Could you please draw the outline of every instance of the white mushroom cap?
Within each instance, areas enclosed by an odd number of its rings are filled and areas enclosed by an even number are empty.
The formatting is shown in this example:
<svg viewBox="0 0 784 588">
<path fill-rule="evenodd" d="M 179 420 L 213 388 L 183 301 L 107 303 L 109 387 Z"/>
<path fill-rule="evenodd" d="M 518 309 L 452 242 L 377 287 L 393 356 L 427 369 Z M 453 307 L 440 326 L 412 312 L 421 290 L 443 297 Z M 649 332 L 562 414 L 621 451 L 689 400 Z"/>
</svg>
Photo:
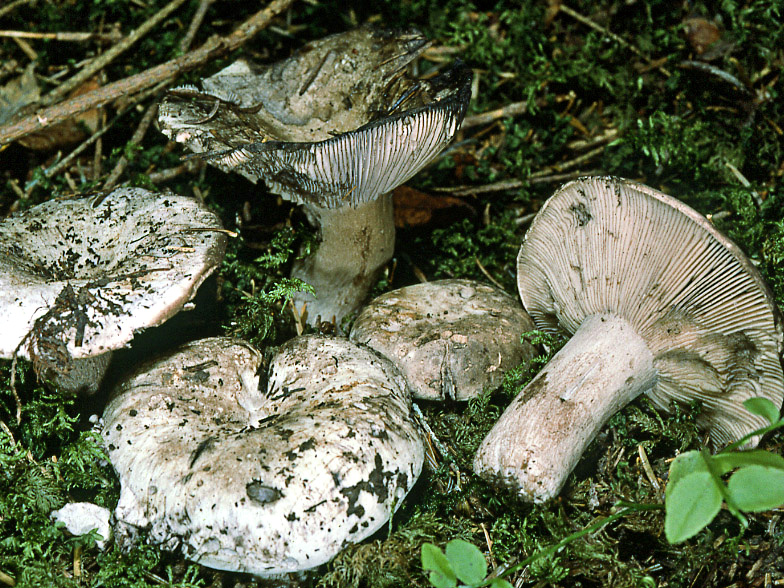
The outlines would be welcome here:
<svg viewBox="0 0 784 588">
<path fill-rule="evenodd" d="M 126 345 L 139 330 L 158 325 L 180 310 L 223 258 L 226 239 L 217 216 L 191 198 L 168 194 L 157 194 L 138 188 L 121 188 L 108 193 L 67 200 L 52 200 L 0 220 L 0 320 L 4 325 L 4 335 L 0 340 L 0 357 L 10 358 L 16 355 L 33 360 L 39 370 L 61 376 L 60 384 L 73 379 L 72 386 L 96 389 L 108 359 L 102 355 Z M 93 358 L 84 365 L 70 360 Z"/>
<path fill-rule="evenodd" d="M 73 535 L 78 536 L 86 534 L 95 529 L 101 537 L 96 543 L 97 547 L 101 550 L 105 549 L 112 536 L 110 523 L 111 511 L 106 508 L 87 502 L 66 503 L 61 509 L 51 511 L 50 516 L 54 521 L 63 523 L 67 531 Z"/>
<path fill-rule="evenodd" d="M 211 567 L 271 576 L 315 567 L 331 559 L 348 544 L 362 540 L 383 526 L 420 475 L 424 453 L 422 441 L 410 413 L 410 400 L 400 375 L 389 362 L 347 340 L 309 335 L 289 341 L 273 357 L 266 380 L 260 353 L 244 342 L 220 337 L 197 341 L 140 370 L 118 386 L 104 413 L 104 436 L 112 463 L 121 480 L 121 497 L 115 512 L 121 536 L 142 528 L 151 540 L 173 550 L 180 547 L 187 558 Z"/>
<path fill-rule="evenodd" d="M 480 447 L 474 467 L 485 476 L 515 488 L 522 497 L 540 502 L 557 494 L 583 450 L 607 419 L 636 395 L 645 391 L 659 408 L 669 411 L 671 403 L 702 402 L 698 424 L 709 431 L 712 443 L 720 447 L 768 424 L 763 417 L 752 414 L 741 404 L 748 398 L 762 396 L 781 406 L 784 395 L 784 376 L 780 360 L 784 336 L 778 310 L 758 271 L 735 244 L 719 233 L 704 217 L 677 200 L 645 186 L 617 178 L 585 178 L 565 185 L 543 206 L 527 232 L 518 259 L 518 284 L 523 303 L 539 328 L 551 332 L 564 332 L 575 335 L 509 407 Z"/>
<path fill-rule="evenodd" d="M 434 400 L 444 399 L 467 400 L 478 395 L 484 390 L 499 387 L 506 371 L 530 359 L 537 353 L 532 345 L 520 342 L 522 333 L 533 330 L 534 324 L 519 302 L 501 290 L 475 281 L 460 279 L 449 279 L 408 286 L 386 293 L 370 302 L 360 313 L 354 323 L 350 335 L 350 339 L 367 345 L 392 361 L 404 374 L 415 398 Z"/>
<path fill-rule="evenodd" d="M 426 41 L 417 31 L 387 31 L 366 26 L 308 44 L 289 59 L 270 66 L 257 66 L 241 60 L 203 81 L 203 92 L 191 87 L 172 90 L 160 105 L 159 120 L 163 133 L 197 152 L 207 152 L 209 162 L 227 171 L 236 171 L 255 182 L 261 177 L 273 192 L 295 202 L 330 208 L 367 203 L 411 178 L 449 143 L 457 131 L 468 106 L 472 74 L 460 65 L 429 81 L 408 79 L 403 68 L 426 47 Z"/>
</svg>

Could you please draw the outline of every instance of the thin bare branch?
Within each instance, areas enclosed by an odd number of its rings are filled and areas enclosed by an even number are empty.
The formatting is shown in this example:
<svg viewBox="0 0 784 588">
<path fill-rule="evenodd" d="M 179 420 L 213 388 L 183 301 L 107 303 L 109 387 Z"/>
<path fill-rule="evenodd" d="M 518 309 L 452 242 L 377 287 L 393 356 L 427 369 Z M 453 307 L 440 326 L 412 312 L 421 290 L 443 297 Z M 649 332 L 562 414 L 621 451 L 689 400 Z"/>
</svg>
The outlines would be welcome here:
<svg viewBox="0 0 784 588">
<path fill-rule="evenodd" d="M 0 9 L 0 18 L 4 17 L 7 14 L 11 12 L 20 6 L 36 2 L 36 0 L 16 0 L 1 8 Z"/>
<path fill-rule="evenodd" d="M 44 107 L 53 104 L 86 81 L 131 47 L 174 11 L 182 5 L 186 0 L 171 0 L 167 5 L 151 17 L 144 23 L 99 57 L 89 63 L 86 67 L 42 98 L 41 102 Z"/>
<path fill-rule="evenodd" d="M 69 42 L 82 42 L 95 40 L 115 42 L 122 38 L 122 34 L 116 30 L 109 33 L 71 32 L 56 32 L 50 33 L 34 32 L 11 30 L 0 30 L 0 37 L 51 40 Z"/>
<path fill-rule="evenodd" d="M 129 142 L 136 145 L 140 145 L 150 125 L 157 114 L 158 106 L 157 102 L 152 102 L 147 109 Z M 103 186 L 104 190 L 112 190 L 125 170 L 129 162 L 127 157 L 123 154 L 117 162 L 115 166 L 109 175 Z"/>
<path fill-rule="evenodd" d="M 180 51 L 184 53 L 189 49 L 197 32 L 203 21 L 209 8 L 215 0 L 201 0 L 196 12 L 192 19 L 188 29 L 179 46 Z"/>
<path fill-rule="evenodd" d="M 273 0 L 269 5 L 255 14 L 226 37 L 213 37 L 196 50 L 134 75 L 44 109 L 17 122 L 0 127 L 0 146 L 91 109 L 107 104 L 115 100 L 144 90 L 160 82 L 172 80 L 185 71 L 193 69 L 212 59 L 229 53 L 248 41 L 271 22 L 273 18 L 291 6 L 295 0 Z"/>
</svg>

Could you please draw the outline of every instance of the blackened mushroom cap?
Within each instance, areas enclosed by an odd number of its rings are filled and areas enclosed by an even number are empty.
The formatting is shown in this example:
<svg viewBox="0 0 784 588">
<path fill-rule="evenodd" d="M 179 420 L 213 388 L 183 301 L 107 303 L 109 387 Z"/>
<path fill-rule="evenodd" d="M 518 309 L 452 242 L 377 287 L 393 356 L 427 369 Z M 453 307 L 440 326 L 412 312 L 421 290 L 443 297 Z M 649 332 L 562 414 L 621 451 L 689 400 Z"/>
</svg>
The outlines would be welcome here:
<svg viewBox="0 0 784 588">
<path fill-rule="evenodd" d="M 405 75 L 404 67 L 426 47 L 425 39 L 417 32 L 387 31 L 367 26 L 311 43 L 289 59 L 263 68 L 241 60 L 203 81 L 203 90 L 180 88 L 169 92 L 160 107 L 159 122 L 165 135 L 188 146 L 221 169 L 238 172 L 254 181 L 262 178 L 272 191 L 295 202 L 329 208 L 368 203 L 412 177 L 436 156 L 453 138 L 466 112 L 471 92 L 471 71 L 461 64 L 429 80 L 414 80 Z"/>
<path fill-rule="evenodd" d="M 242 341 L 218 337 L 194 342 L 143 368 L 119 384 L 105 410 L 103 434 L 111 461 L 121 481 L 121 495 L 116 511 L 118 537 L 126 542 L 138 528 L 147 531 L 149 539 L 170 549 L 180 548 L 188 558 L 211 567 L 270 576 L 312 568 L 331 559 L 348 544 L 358 542 L 381 528 L 417 479 L 423 463 L 424 450 L 420 434 L 410 415 L 410 399 L 401 376 L 388 361 L 345 339 L 311 336 L 293 339 L 280 348 L 265 370 L 260 353 Z"/>
<path fill-rule="evenodd" d="M 768 424 L 764 418 L 747 411 L 741 402 L 756 395 L 768 398 L 779 408 L 784 400 L 784 379 L 780 360 L 783 334 L 779 311 L 764 280 L 743 252 L 704 217 L 678 200 L 641 184 L 615 178 L 594 177 L 567 184 L 545 204 L 527 233 L 518 260 L 518 285 L 524 306 L 542 330 L 573 333 L 588 315 L 608 312 L 624 317 L 649 345 L 657 374 L 656 383 L 647 394 L 661 410 L 669 410 L 673 401 L 685 406 L 696 400 L 703 405 L 697 422 L 710 433 L 712 442 L 720 447 Z"/>
<path fill-rule="evenodd" d="M 518 301 L 499 289 L 472 280 L 448 279 L 408 286 L 382 294 L 365 306 L 355 320 L 350 333 L 350 339 L 369 346 L 392 361 L 405 376 L 415 398 L 434 400 L 468 400 L 487 390 L 500 386 L 507 371 L 531 359 L 537 352 L 531 344 L 521 342 L 521 334 L 534 329 L 533 322 Z"/>
<path fill-rule="evenodd" d="M 570 471 L 603 424 L 616 412 L 640 393 L 646 393 L 660 409 L 669 410 L 672 403 L 688 404 L 699 400 L 698 424 L 709 431 L 714 447 L 736 440 L 767 424 L 765 418 L 750 413 L 742 404 L 748 397 L 766 397 L 778 407 L 784 398 L 784 377 L 780 360 L 783 336 L 779 313 L 759 273 L 736 245 L 720 234 L 705 218 L 675 199 L 642 185 L 616 177 L 583 178 L 564 186 L 544 204 L 525 236 L 518 259 L 518 286 L 523 303 L 540 329 L 572 335 L 567 343 L 512 402 L 480 446 L 473 463 L 478 474 L 515 490 L 523 499 L 541 502 L 558 494 Z"/>
<path fill-rule="evenodd" d="M 0 339 L 0 357 L 10 358 L 16 355 L 33 360 L 37 369 L 61 384 L 70 370 L 83 371 L 72 361 L 97 357 L 127 345 L 136 332 L 160 324 L 179 311 L 223 258 L 226 240 L 218 217 L 193 199 L 171 194 L 157 194 L 140 188 L 120 188 L 111 192 L 64 200 L 52 200 L 13 215 L 0 222 L 0 321 L 4 326 L 4 335 Z M 83 383 L 93 390 L 101 377 L 88 369 Z M 73 385 L 80 388 L 78 379 Z"/>
</svg>

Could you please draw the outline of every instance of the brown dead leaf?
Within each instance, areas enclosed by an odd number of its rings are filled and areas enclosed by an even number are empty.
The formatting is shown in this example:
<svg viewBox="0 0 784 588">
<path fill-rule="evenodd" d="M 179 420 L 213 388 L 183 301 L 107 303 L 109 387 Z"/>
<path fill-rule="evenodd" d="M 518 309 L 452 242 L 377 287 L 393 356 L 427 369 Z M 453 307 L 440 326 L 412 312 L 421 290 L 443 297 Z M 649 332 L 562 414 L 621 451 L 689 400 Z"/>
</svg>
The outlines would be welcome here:
<svg viewBox="0 0 784 588">
<path fill-rule="evenodd" d="M 703 17 L 690 17 L 683 21 L 685 37 L 698 55 L 702 55 L 709 47 L 721 39 L 722 34 L 720 29 L 717 24 Z"/>
<path fill-rule="evenodd" d="M 449 196 L 433 196 L 406 186 L 400 186 L 393 191 L 395 227 L 400 228 L 422 225 L 432 221 L 433 211 L 457 206 L 475 210 L 467 203 L 461 199 Z"/>
<path fill-rule="evenodd" d="M 14 78 L 7 82 L 4 86 L 0 87 L 0 124 L 4 124 L 12 120 L 23 112 L 25 108 L 39 100 L 40 96 L 40 91 L 34 73 L 34 68 L 35 64 L 31 63 L 27 67 L 22 75 Z"/>
<path fill-rule="evenodd" d="M 100 117 L 99 109 L 92 109 L 73 118 L 47 128 L 39 132 L 30 134 L 17 140 L 21 145 L 29 149 L 40 151 L 48 151 L 59 147 L 76 143 L 85 139 L 98 128 Z M 97 89 L 100 85 L 94 78 L 84 83 L 70 94 L 69 99 Z"/>
</svg>

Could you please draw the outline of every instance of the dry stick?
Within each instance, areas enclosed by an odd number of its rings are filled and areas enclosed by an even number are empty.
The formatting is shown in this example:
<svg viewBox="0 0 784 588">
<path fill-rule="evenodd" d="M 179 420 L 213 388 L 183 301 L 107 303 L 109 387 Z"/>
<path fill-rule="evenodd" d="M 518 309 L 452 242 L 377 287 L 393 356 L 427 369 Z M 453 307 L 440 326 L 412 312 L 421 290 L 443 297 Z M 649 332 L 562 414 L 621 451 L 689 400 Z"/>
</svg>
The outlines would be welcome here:
<svg viewBox="0 0 784 588">
<path fill-rule="evenodd" d="M 226 37 L 212 37 L 196 50 L 134 75 L 65 101 L 59 104 L 42 110 L 20 121 L 0 127 L 0 146 L 86 111 L 148 88 L 159 82 L 173 79 L 185 71 L 193 69 L 212 59 L 234 50 L 249 40 L 270 23 L 273 18 L 292 5 L 295 0 L 273 0 L 269 5 L 252 16 Z"/>
<path fill-rule="evenodd" d="M 201 169 L 205 165 L 203 160 L 197 159 L 189 160 L 184 163 L 174 167 L 164 169 L 148 174 L 148 178 L 152 184 L 157 184 L 166 182 L 186 173 L 194 173 Z"/>
<path fill-rule="evenodd" d="M 128 143 L 140 145 L 145 135 L 157 112 L 158 106 L 157 101 L 149 105 L 132 137 Z M 111 190 L 115 185 L 127 167 L 129 160 L 124 154 L 119 159 L 115 166 L 107 178 L 103 186 L 103 190 Z"/>
<path fill-rule="evenodd" d="M 631 51 L 650 65 L 654 65 L 653 61 L 642 53 L 639 49 L 622 38 L 599 24 L 575 11 L 562 3 L 559 7 L 559 11 L 564 13 L 581 23 L 609 37 L 623 47 Z M 671 74 L 665 67 L 658 66 L 658 69 L 668 78 Z"/>
<path fill-rule="evenodd" d="M 189 49 L 195 35 L 206 14 L 207 10 L 214 0 L 201 0 L 198 8 L 185 35 L 181 41 L 179 47 L 180 51 L 184 53 Z M 130 143 L 140 145 L 146 133 L 153 121 L 157 112 L 157 101 L 149 106 L 132 137 Z M 110 191 L 115 185 L 127 167 L 129 162 L 127 157 L 123 154 L 120 158 L 105 182 L 103 188 Z"/>
<path fill-rule="evenodd" d="M 44 107 L 56 102 L 71 91 L 79 86 L 127 50 L 187 0 L 171 0 L 168 4 L 130 34 L 99 57 L 92 61 L 79 72 L 42 98 L 41 102 Z"/>
<path fill-rule="evenodd" d="M 6 585 L 12 587 L 16 585 L 16 583 L 13 577 L 1 571 L 0 572 L 0 582 L 1 582 Z"/>
<path fill-rule="evenodd" d="M 196 12 L 193 17 L 186 34 L 181 41 L 179 46 L 179 50 L 184 53 L 189 49 L 197 32 L 203 21 L 209 8 L 215 0 L 201 0 Z"/>
<path fill-rule="evenodd" d="M 52 40 L 70 42 L 81 42 L 93 40 L 112 41 L 116 41 L 122 38 L 122 35 L 117 31 L 110 33 L 61 32 L 43 33 L 12 30 L 0 30 L 0 37 Z"/>
<path fill-rule="evenodd" d="M 486 112 L 466 117 L 461 126 L 463 130 L 477 126 L 485 125 L 501 118 L 515 116 L 523 114 L 528 110 L 528 101 L 523 101 L 509 104 L 501 108 Z"/>
<path fill-rule="evenodd" d="M 35 2 L 37 0 L 17 0 L 12 2 L 6 6 L 0 9 L 0 19 L 15 9 L 19 6 Z"/>
</svg>

